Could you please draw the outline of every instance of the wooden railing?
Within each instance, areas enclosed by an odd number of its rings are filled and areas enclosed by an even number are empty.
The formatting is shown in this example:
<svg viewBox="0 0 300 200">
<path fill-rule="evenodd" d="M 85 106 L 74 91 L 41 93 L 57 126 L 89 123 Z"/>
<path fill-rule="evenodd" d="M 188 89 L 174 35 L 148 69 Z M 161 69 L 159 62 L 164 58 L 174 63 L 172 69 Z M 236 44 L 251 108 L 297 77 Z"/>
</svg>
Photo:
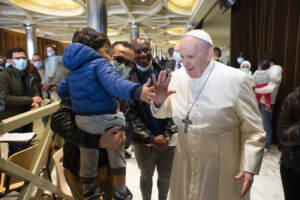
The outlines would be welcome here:
<svg viewBox="0 0 300 200">
<path fill-rule="evenodd" d="M 0 170 L 10 176 L 16 177 L 25 181 L 25 183 L 19 195 L 18 199 L 25 200 L 29 200 L 33 191 L 34 185 L 40 189 L 48 191 L 53 194 L 57 194 L 57 187 L 53 184 L 39 175 L 39 173 L 46 158 L 48 156 L 47 153 L 52 140 L 53 134 L 54 134 L 50 127 L 50 117 L 48 122 L 41 139 L 40 139 L 38 147 L 34 157 L 33 157 L 31 166 L 29 170 L 27 170 L 7 160 L 0 158 Z M 31 111 L 30 111 L 2 120 L 0 124 L 0 135 L 18 128 L 30 123 L 36 120 L 50 115 L 59 109 L 59 102 L 55 102 L 50 104 Z"/>
</svg>

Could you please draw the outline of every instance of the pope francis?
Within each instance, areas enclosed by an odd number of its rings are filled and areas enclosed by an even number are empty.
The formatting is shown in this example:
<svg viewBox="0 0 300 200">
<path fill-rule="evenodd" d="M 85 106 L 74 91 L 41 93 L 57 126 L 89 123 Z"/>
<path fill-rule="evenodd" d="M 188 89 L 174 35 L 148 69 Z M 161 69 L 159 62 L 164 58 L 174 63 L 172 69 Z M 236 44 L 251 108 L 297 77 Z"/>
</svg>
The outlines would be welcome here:
<svg viewBox="0 0 300 200">
<path fill-rule="evenodd" d="M 187 33 L 180 42 L 180 52 L 184 67 L 167 76 L 167 71 L 162 71 L 157 80 L 153 77 L 155 96 L 153 100 L 152 111 L 157 118 L 165 118 L 172 117 L 174 122 L 178 127 L 178 142 L 175 155 L 170 188 L 170 200 L 232 200 L 249 197 L 246 193 L 250 190 L 253 180 L 253 175 L 258 174 L 261 165 L 265 143 L 265 133 L 263 129 L 262 122 L 254 94 L 251 88 L 249 76 L 241 71 L 224 65 L 213 60 L 212 40 L 208 34 L 201 30 L 194 30 Z"/>
</svg>

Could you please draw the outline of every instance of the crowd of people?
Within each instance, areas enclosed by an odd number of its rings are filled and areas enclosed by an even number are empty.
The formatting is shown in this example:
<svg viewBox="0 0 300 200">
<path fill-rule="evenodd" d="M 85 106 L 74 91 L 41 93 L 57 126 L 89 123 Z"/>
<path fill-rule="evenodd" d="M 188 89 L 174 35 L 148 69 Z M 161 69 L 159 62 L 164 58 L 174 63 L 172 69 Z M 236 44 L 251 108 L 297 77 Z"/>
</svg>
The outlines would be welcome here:
<svg viewBox="0 0 300 200">
<path fill-rule="evenodd" d="M 58 56 L 56 47 L 52 45 L 47 47 L 47 57 L 44 61 L 39 54 L 35 53 L 29 65 L 24 48 L 10 48 L 6 58 L 0 56 L 0 120 L 40 107 L 46 101 L 61 101 L 61 108 L 51 116 L 51 129 L 65 140 L 63 162 L 64 174 L 72 192 L 74 199 L 98 199 L 101 195 L 106 200 L 130 200 L 134 197 L 126 183 L 126 169 L 125 148 L 132 144 L 140 174 L 140 189 L 144 200 L 150 200 L 152 195 L 153 175 L 156 168 L 158 175 L 158 200 L 166 200 L 170 191 L 170 200 L 231 199 L 247 198 L 254 178 L 259 172 L 264 152 L 270 148 L 272 136 L 271 124 L 275 102 L 282 76 L 282 69 L 270 56 L 263 56 L 258 63 L 257 70 L 252 73 L 255 68 L 242 52 L 238 55 L 236 69 L 220 63 L 222 54 L 220 48 L 214 47 L 210 35 L 201 30 L 193 30 L 187 33 L 176 46 L 168 49 L 168 62 L 158 62 L 152 57 L 150 44 L 145 38 L 137 38 L 131 42 L 119 41 L 112 44 L 106 35 L 98 32 L 91 28 L 84 28 L 74 33 L 71 44 L 65 48 L 62 56 Z M 300 91 L 297 87 L 283 103 L 278 126 L 278 138 L 282 146 L 281 175 L 286 199 L 293 199 L 300 196 L 297 186 L 300 177 L 300 123 Z M 9 143 L 9 156 L 27 147 L 31 144 Z M 11 132 L 23 133 L 32 131 L 32 123 Z M 69 71 L 65 77 L 63 66 Z"/>
</svg>

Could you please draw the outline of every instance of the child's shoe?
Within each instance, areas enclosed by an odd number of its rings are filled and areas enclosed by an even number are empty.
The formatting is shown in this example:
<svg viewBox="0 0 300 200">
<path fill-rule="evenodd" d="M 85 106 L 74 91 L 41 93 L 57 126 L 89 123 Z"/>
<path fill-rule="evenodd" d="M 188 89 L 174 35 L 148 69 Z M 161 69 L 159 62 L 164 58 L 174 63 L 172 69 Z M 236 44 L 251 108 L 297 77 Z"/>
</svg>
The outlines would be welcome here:
<svg viewBox="0 0 300 200">
<path fill-rule="evenodd" d="M 115 196 L 113 200 L 131 200 L 133 196 L 129 189 L 126 187 L 126 193 L 115 192 Z"/>
</svg>

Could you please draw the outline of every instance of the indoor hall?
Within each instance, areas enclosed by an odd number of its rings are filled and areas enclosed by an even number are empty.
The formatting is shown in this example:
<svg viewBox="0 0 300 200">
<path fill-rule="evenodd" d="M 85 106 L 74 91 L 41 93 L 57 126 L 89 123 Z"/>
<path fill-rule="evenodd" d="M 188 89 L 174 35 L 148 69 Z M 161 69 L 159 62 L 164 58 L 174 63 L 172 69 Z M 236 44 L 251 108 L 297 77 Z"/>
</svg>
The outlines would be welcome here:
<svg viewBox="0 0 300 200">
<path fill-rule="evenodd" d="M 105 190 L 104 199 L 123 199 L 117 195 L 128 195 L 127 199 L 168 199 L 172 200 L 183 199 L 237 199 L 242 185 L 233 177 L 243 171 L 241 182 L 254 174 L 252 187 L 243 199 L 259 200 L 278 199 L 298 199 L 297 190 L 292 186 L 297 183 L 300 169 L 298 164 L 299 146 L 299 104 L 299 88 L 300 3 L 296 0 L 270 0 L 260 1 L 234 0 L 101 0 L 0 0 L 0 135 L 11 136 L 13 132 L 18 134 L 1 142 L 1 152 L 0 169 L 1 173 L 0 199 L 75 199 L 83 195 L 81 176 L 83 147 L 95 149 L 101 147 L 97 177 L 101 190 Z M 105 130 L 105 136 L 90 132 L 92 126 L 80 127 L 77 116 L 100 116 L 117 112 L 122 111 L 125 132 L 112 133 L 105 127 L 100 126 L 103 120 L 98 121 L 97 129 Z M 115 70 L 104 71 L 97 74 L 99 83 L 105 92 L 99 95 L 107 95 L 104 103 L 92 90 L 99 90 L 84 71 L 73 75 L 73 67 L 83 67 L 91 51 Z M 126 175 L 113 175 L 115 168 L 111 167 L 110 148 L 117 149 L 116 144 L 125 143 Z M 153 76 L 160 80 L 155 87 L 163 87 L 161 82 L 166 83 L 167 77 L 159 79 L 160 73 L 164 69 L 172 75 L 169 90 L 176 90 L 163 102 L 149 94 L 162 95 L 153 85 Z M 246 71 L 250 83 L 244 91 L 236 90 Z M 69 91 L 73 106 L 62 101 L 63 90 Z M 12 143 L 26 147 L 11 154 Z M 21 142 L 25 132 L 34 132 L 34 137 Z M 202 55 L 197 42 L 210 46 Z M 74 55 L 78 48 L 88 49 L 86 53 Z M 77 97 L 84 106 L 80 105 L 83 115 L 78 111 Z M 17 94 L 13 94 L 18 84 L 24 84 Z M 203 57 L 210 58 L 202 71 Z M 52 70 L 51 63 L 57 63 L 55 75 Z M 104 50 L 96 49 L 104 40 Z M 264 83 L 257 77 L 264 72 Z M 144 86 L 149 77 L 152 81 L 149 86 Z M 101 41 L 97 47 L 90 42 Z M 191 57 L 189 49 L 197 53 Z M 94 156 L 86 157 L 87 161 L 93 160 Z M 112 78 L 104 73 L 123 78 Z M 115 100 L 119 97 L 132 101 Z M 79 84 L 88 84 L 87 90 Z M 65 80 L 71 81 L 66 89 Z M 73 87 L 79 95 L 71 92 Z M 65 78 L 79 76 L 73 80 Z M 17 80 L 12 80 L 11 76 L 17 76 Z M 36 73 L 41 80 L 35 80 Z M 134 83 L 124 82 L 126 78 Z M 25 124 L 30 130 L 24 131 Z M 63 146 L 67 140 L 69 147 Z"/>
</svg>

